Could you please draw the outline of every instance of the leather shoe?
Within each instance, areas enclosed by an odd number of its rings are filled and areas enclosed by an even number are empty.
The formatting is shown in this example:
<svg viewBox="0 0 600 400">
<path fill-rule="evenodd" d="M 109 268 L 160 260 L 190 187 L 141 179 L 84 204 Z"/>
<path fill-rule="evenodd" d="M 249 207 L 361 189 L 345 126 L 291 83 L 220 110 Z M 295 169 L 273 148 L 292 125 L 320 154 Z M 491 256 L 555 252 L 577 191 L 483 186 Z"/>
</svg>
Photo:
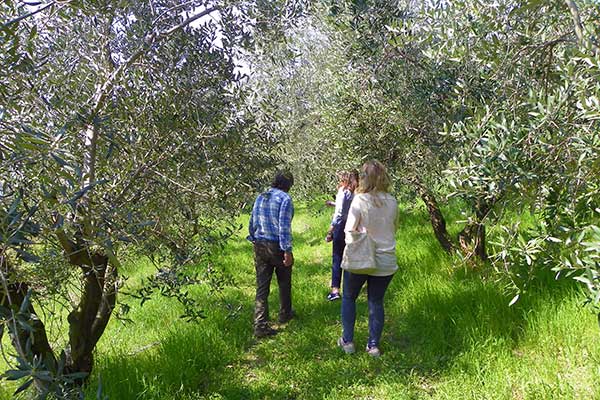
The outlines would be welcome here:
<svg viewBox="0 0 600 400">
<path fill-rule="evenodd" d="M 255 329 L 254 334 L 254 336 L 258 338 L 262 338 L 276 335 L 278 331 L 270 327 L 264 327 L 266 328 Z"/>
<path fill-rule="evenodd" d="M 279 323 L 283 324 L 288 322 L 297 316 L 294 310 L 293 310 L 288 314 L 279 316 Z"/>
</svg>

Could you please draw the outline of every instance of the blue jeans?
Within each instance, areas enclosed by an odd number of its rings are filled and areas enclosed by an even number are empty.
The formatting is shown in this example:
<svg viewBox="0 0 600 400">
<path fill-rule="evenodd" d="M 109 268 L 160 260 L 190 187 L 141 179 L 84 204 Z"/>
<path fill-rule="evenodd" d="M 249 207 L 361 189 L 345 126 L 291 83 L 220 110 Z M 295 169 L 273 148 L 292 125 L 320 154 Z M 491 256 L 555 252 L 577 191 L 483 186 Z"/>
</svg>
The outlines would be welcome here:
<svg viewBox="0 0 600 400">
<path fill-rule="evenodd" d="M 333 234 L 332 249 L 332 267 L 331 288 L 340 288 L 341 286 L 342 273 L 341 264 L 343 254 L 345 246 L 345 234 L 343 229 L 345 224 L 340 224 L 334 228 Z"/>
<path fill-rule="evenodd" d="M 369 337 L 367 345 L 370 347 L 378 346 L 384 326 L 384 310 L 383 301 L 386 290 L 394 275 L 378 277 L 380 276 L 360 275 L 344 271 L 341 315 L 343 330 L 343 338 L 345 342 L 349 342 L 353 341 L 355 321 L 356 319 L 356 300 L 364 283 L 367 282 L 368 305 L 369 311 Z"/>
</svg>

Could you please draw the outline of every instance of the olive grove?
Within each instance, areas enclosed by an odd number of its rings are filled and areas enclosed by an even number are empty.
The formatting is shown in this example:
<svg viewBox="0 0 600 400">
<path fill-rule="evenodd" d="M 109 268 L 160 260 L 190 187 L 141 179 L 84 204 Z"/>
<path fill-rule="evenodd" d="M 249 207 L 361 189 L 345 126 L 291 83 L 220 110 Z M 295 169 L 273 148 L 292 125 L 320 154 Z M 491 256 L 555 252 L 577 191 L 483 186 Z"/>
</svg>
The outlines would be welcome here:
<svg viewBox="0 0 600 400">
<path fill-rule="evenodd" d="M 366 158 L 377 158 L 386 163 L 396 177 L 397 191 L 410 190 L 421 198 L 429 211 L 434 232 L 442 248 L 449 252 L 458 251 L 463 257 L 489 260 L 519 296 L 539 269 L 554 270 L 558 276 L 566 274 L 588 285 L 592 299 L 598 303 L 598 172 L 598 25 L 599 7 L 593 2 L 527 0 L 486 3 L 471 1 L 418 3 L 392 1 L 378 2 L 354 1 L 327 3 L 313 13 L 311 28 L 290 33 L 286 46 L 295 56 L 275 74 L 273 92 L 283 97 L 292 90 L 304 94 L 285 101 L 290 125 L 281 130 L 319 140 L 322 146 L 293 147 L 289 157 L 303 164 L 315 159 L 315 170 L 330 176 L 333 165 L 345 167 Z M 458 198 L 463 206 L 464 228 L 457 234 L 447 232 L 442 204 L 450 197 Z M 491 226 L 496 232 L 488 243 L 485 226 Z M 525 214 L 531 215 L 534 223 L 520 221 Z M 313 91 L 316 81 L 322 90 Z M 326 155 L 334 148 L 335 157 Z"/>
<path fill-rule="evenodd" d="M 290 3 L 288 19 L 276 14 L 277 7 L 255 7 L 254 2 L 170 1 L 95 1 L 3 2 L 0 6 L 2 16 L 0 74 L 0 267 L 2 286 L 2 331 L 10 335 L 18 365 L 4 376 L 10 379 L 26 378 L 20 391 L 33 384 L 38 394 L 65 397 L 89 376 L 94 364 L 94 349 L 116 309 L 117 293 L 125 278 L 119 271 L 124 257 L 149 257 L 159 269 L 137 295 L 145 301 L 154 290 L 178 299 L 184 307 L 183 315 L 190 320 L 202 317 L 201 308 L 183 287 L 187 284 L 220 279 L 192 274 L 185 266 L 208 262 L 208 257 L 236 228 L 234 217 L 263 176 L 255 172 L 272 168 L 278 161 L 262 151 L 272 140 L 254 126 L 241 83 L 245 77 L 238 63 L 261 29 L 253 26 L 258 19 L 270 19 L 270 26 L 286 26 L 297 8 Z M 45 326 L 46 318 L 63 318 L 49 306 L 56 304 L 67 310 L 65 331 L 51 337 Z"/>
<path fill-rule="evenodd" d="M 364 159 L 377 158 L 390 168 L 399 196 L 423 201 L 442 251 L 459 255 L 461 260 L 495 270 L 519 299 L 539 270 L 553 270 L 557 276 L 568 275 L 586 285 L 593 304 L 600 303 L 600 195 L 598 181 L 600 174 L 600 24 L 600 6 L 592 0 L 413 1 L 409 0 L 247 1 L 15 1 L 0 3 L 0 260 L 2 333 L 8 334 L 16 352 L 17 367 L 4 375 L 10 379 L 26 378 L 22 390 L 32 384 L 41 396 L 51 392 L 65 397 L 92 372 L 94 348 L 115 311 L 118 291 L 126 278 L 119 272 L 123 259 L 148 257 L 159 269 L 137 295 L 144 301 L 156 290 L 180 300 L 186 319 L 202 318 L 201 308 L 182 286 L 221 278 L 196 275 L 187 267 L 202 264 L 210 274 L 209 258 L 238 228 L 234 218 L 275 167 L 289 167 L 296 175 L 295 193 L 309 198 L 331 190 L 335 170 L 359 167 Z M 67 310 L 65 333 L 51 338 L 45 324 L 46 306 L 57 303 Z M 452 197 L 462 213 L 461 230 L 448 232 L 445 208 Z"/>
</svg>

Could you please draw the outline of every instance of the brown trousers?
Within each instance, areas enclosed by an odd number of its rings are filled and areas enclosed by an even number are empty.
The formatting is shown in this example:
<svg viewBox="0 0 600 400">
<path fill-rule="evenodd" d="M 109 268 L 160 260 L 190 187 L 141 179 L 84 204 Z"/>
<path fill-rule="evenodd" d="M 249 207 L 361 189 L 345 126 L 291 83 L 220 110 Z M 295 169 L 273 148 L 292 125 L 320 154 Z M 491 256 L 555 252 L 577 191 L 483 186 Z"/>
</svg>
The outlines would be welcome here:
<svg viewBox="0 0 600 400">
<path fill-rule="evenodd" d="M 270 291 L 270 287 L 273 271 L 276 274 L 278 283 L 280 304 L 279 319 L 284 320 L 291 315 L 292 311 L 291 292 L 291 287 L 292 267 L 284 267 L 283 262 L 284 253 L 279 247 L 278 242 L 258 241 L 254 243 L 256 279 L 256 288 L 254 326 L 255 331 L 264 329 L 268 326 L 269 314 L 268 298 Z"/>
</svg>

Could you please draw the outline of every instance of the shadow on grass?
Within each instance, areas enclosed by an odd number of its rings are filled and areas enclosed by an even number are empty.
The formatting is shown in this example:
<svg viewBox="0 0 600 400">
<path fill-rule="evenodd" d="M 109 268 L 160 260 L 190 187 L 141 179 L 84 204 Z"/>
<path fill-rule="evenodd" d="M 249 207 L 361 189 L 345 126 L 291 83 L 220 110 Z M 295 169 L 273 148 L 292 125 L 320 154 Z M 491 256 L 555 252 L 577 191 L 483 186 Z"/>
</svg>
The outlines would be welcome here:
<svg viewBox="0 0 600 400">
<path fill-rule="evenodd" d="M 409 228 L 399 235 L 399 246 L 404 249 L 399 261 L 401 268 L 394 278 L 386 296 L 386 324 L 382 341 L 383 357 L 379 360 L 373 360 L 361 351 L 367 339 L 367 307 L 365 294 L 361 294 L 357 302 L 356 355 L 347 357 L 334 345 L 342 330 L 339 320 L 340 302 L 325 302 L 326 289 L 318 282 L 328 282 L 329 270 L 319 263 L 304 262 L 294 276 L 294 306 L 298 315 L 274 337 L 257 341 L 252 337 L 253 289 L 231 290 L 224 295 L 223 303 L 244 305 L 238 318 L 226 318 L 217 301 L 212 298 L 214 309 L 208 320 L 196 325 L 173 324 L 156 347 L 136 354 L 105 356 L 95 371 L 107 385 L 105 392 L 111 399 L 196 399 L 207 398 L 246 399 L 312 399 L 333 398 L 347 390 L 362 386 L 368 389 L 384 382 L 396 382 L 412 394 L 424 389 L 415 386 L 415 378 L 432 379 L 450 367 L 461 354 L 481 348 L 515 348 L 527 329 L 527 316 L 545 301 L 559 299 L 569 293 L 568 284 L 552 289 L 547 288 L 508 308 L 509 299 L 497 284 L 483 282 L 477 273 L 444 273 L 439 271 L 448 268 L 449 259 L 442 254 L 421 215 L 405 214 L 404 219 Z M 295 246 L 307 246 L 322 241 L 320 226 L 313 225 L 295 234 Z M 277 286 L 274 278 L 270 297 L 271 315 L 275 315 L 278 308 Z M 250 246 L 242 238 L 229 246 L 231 252 L 250 251 Z M 247 275 L 241 281 L 243 285 L 253 285 L 252 268 L 247 268 Z"/>
</svg>

